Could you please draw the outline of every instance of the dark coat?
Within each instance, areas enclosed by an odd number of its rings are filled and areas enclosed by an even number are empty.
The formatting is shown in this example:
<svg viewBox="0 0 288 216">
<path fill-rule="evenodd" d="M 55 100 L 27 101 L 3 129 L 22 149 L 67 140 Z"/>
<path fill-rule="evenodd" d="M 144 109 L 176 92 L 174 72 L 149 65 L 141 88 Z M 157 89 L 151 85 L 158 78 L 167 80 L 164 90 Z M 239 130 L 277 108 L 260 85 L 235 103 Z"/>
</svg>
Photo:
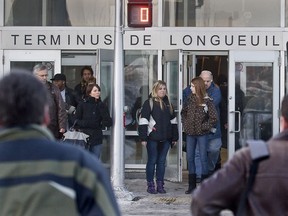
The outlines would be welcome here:
<svg viewBox="0 0 288 216">
<path fill-rule="evenodd" d="M 49 82 L 46 82 L 46 86 L 49 93 L 48 95 L 50 120 L 48 127 L 53 134 L 55 138 L 60 139 L 62 135 L 59 132 L 60 128 L 62 128 L 66 129 L 67 123 L 67 114 L 65 109 L 65 105 L 60 92 L 59 88 L 53 84 Z"/>
<path fill-rule="evenodd" d="M 103 137 L 102 128 L 104 127 L 108 127 L 112 126 L 112 119 L 110 116 L 109 110 L 105 104 L 100 100 L 95 101 L 95 98 L 91 97 L 87 97 L 87 99 L 79 104 L 77 107 L 76 112 L 76 116 L 77 122 L 75 128 L 81 129 L 83 132 L 89 135 L 89 142 L 91 146 L 97 145 L 98 144 L 102 144 Z"/>
<path fill-rule="evenodd" d="M 76 95 L 76 99 L 77 105 L 81 103 L 85 97 L 86 93 L 86 85 L 84 81 L 81 81 L 80 83 L 75 86 L 74 91 Z"/>
<path fill-rule="evenodd" d="M 169 102 L 167 97 L 163 98 L 164 103 L 164 107 L 165 108 L 161 109 L 160 102 L 153 100 L 153 107 L 151 111 L 149 99 L 145 101 L 142 107 L 141 113 L 141 117 L 139 121 L 139 126 L 138 130 L 139 132 L 139 136 L 142 141 L 146 141 L 149 139 L 156 141 L 177 141 L 179 136 L 178 133 L 178 129 L 176 117 L 174 110 L 171 112 Z M 149 125 L 154 121 L 152 129 Z M 153 120 L 149 118 L 152 116 Z"/>
<path fill-rule="evenodd" d="M 260 216 L 283 215 L 287 215 L 288 209 L 287 201 L 288 199 L 288 172 L 287 168 L 288 160 L 287 154 L 288 150 L 287 139 L 288 141 L 288 130 L 286 129 L 268 141 L 268 149 L 270 156 L 269 158 L 260 162 L 253 187 L 250 192 L 246 204 L 246 212 L 242 215 L 250 216 L 255 215 Z M 219 215 L 220 211 L 225 209 L 229 209 L 236 213 L 240 198 L 247 185 L 247 180 L 250 173 L 250 168 L 252 161 L 251 155 L 249 147 L 245 147 L 236 152 L 230 160 L 218 171 L 214 175 L 202 182 L 200 187 L 197 187 L 193 193 L 192 202 L 192 211 L 193 215 Z"/>
</svg>

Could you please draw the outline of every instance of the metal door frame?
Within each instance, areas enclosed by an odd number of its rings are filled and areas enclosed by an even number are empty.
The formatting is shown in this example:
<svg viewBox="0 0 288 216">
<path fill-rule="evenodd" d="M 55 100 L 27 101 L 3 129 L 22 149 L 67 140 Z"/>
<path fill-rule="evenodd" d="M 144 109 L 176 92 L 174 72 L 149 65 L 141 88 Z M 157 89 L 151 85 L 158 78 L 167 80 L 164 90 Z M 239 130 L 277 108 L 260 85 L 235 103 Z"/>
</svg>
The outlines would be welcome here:
<svg viewBox="0 0 288 216">
<path fill-rule="evenodd" d="M 54 63 L 54 68 L 55 74 L 60 73 L 61 73 L 61 50 L 4 50 L 3 53 L 3 63 L 4 61 L 3 68 L 3 75 L 8 74 L 10 71 L 11 61 L 19 62 L 40 61 L 46 62 L 49 61 L 53 61 Z"/>
<path fill-rule="evenodd" d="M 228 134 L 228 158 L 231 158 L 235 152 L 235 133 L 232 131 L 235 131 L 234 124 L 235 126 L 235 62 L 248 62 L 255 63 L 253 62 L 260 63 L 273 63 L 273 107 L 280 107 L 280 77 L 279 73 L 280 69 L 279 61 L 280 55 L 278 51 L 229 51 L 229 69 L 228 84 L 229 82 L 228 89 Z M 279 114 L 278 116 L 279 109 L 273 109 L 272 113 L 273 123 L 273 136 L 279 132 Z"/>
<path fill-rule="evenodd" d="M 174 177 L 169 176 L 169 169 L 167 166 L 166 173 L 167 173 L 166 177 L 170 180 L 174 181 L 175 180 L 181 182 L 182 180 L 183 155 L 182 148 L 182 125 L 181 121 L 182 99 L 182 94 L 183 88 L 182 90 L 183 76 L 183 51 L 181 50 L 167 50 L 163 52 L 164 65 L 163 72 L 161 71 L 161 72 L 162 73 L 157 75 L 162 77 L 160 78 L 163 80 L 167 79 L 166 80 L 167 86 L 169 87 L 170 83 L 176 81 L 174 80 L 170 80 L 168 75 L 164 73 L 164 72 L 169 70 L 169 68 L 164 69 L 166 68 L 164 67 L 170 67 L 166 65 L 167 62 L 176 61 L 178 62 L 178 68 L 177 66 L 178 74 L 178 84 L 177 88 L 178 94 L 177 96 L 178 100 L 178 107 L 177 114 L 178 126 L 179 136 L 177 152 L 177 161 L 176 166 L 177 172 L 176 179 L 172 178 Z M 168 95 L 169 93 L 169 89 L 168 90 Z"/>
</svg>

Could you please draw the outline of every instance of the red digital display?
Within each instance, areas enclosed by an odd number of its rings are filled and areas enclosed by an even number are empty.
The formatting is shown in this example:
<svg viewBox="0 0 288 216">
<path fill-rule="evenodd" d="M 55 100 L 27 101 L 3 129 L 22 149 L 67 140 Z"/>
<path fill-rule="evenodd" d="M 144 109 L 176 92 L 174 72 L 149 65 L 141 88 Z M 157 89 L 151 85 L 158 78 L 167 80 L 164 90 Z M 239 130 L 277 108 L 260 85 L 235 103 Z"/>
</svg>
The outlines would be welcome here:
<svg viewBox="0 0 288 216">
<path fill-rule="evenodd" d="M 141 1 L 143 2 L 131 2 L 129 0 L 128 7 L 128 26 L 131 27 L 151 27 L 152 25 L 152 3 L 150 2 L 145 2 Z"/>
</svg>

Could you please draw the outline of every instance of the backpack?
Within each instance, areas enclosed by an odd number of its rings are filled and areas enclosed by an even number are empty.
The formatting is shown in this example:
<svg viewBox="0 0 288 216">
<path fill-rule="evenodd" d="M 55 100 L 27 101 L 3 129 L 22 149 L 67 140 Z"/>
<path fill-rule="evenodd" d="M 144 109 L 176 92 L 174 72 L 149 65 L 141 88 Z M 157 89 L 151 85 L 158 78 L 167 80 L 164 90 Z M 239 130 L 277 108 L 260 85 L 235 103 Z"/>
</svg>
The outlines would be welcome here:
<svg viewBox="0 0 288 216">
<path fill-rule="evenodd" d="M 137 108 L 136 115 L 136 119 L 137 125 L 140 125 L 139 124 L 139 120 L 141 117 L 141 113 L 142 107 L 138 109 Z M 152 113 L 153 105 L 153 99 L 151 98 L 149 98 L 149 103 L 151 111 Z M 138 126 L 137 127 L 137 132 L 139 136 L 139 131 L 138 130 L 139 126 Z"/>
<path fill-rule="evenodd" d="M 238 204 L 238 208 L 235 216 L 239 216 L 246 215 L 246 207 L 247 201 L 249 194 L 253 187 L 256 175 L 258 170 L 258 166 L 260 162 L 269 158 L 269 152 L 267 144 L 262 140 L 247 140 L 247 144 L 249 145 L 250 149 L 250 153 L 252 160 L 252 162 L 250 166 L 249 175 L 245 188 L 242 193 Z"/>
</svg>

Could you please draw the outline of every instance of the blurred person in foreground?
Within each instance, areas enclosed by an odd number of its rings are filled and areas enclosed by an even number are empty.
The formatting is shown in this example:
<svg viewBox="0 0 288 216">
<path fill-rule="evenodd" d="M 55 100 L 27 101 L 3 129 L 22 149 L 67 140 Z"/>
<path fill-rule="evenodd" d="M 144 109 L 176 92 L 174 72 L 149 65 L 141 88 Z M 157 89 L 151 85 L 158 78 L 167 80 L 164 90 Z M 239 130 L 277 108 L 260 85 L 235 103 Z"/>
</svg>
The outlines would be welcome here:
<svg viewBox="0 0 288 216">
<path fill-rule="evenodd" d="M 48 126 L 52 133 L 56 139 L 61 139 L 67 127 L 67 114 L 65 109 L 65 105 L 60 92 L 59 88 L 52 83 L 47 81 L 48 75 L 48 69 L 46 65 L 42 64 L 36 64 L 33 69 L 33 73 L 45 86 L 49 93 L 48 96 L 48 101 L 50 118 L 50 122 Z M 32 96 L 31 99 L 33 100 Z"/>
<path fill-rule="evenodd" d="M 12 72 L 0 80 L 0 161 L 2 166 L 0 180 L 0 215 L 51 215 L 55 216 L 72 215 L 80 215 L 84 216 L 93 215 L 120 215 L 118 207 L 111 186 L 110 181 L 105 169 L 98 160 L 91 156 L 89 153 L 70 145 L 59 145 L 47 128 L 50 120 L 49 114 L 48 95 L 47 90 L 43 84 L 28 72 Z"/>
<path fill-rule="evenodd" d="M 258 167 L 258 171 L 255 177 L 255 183 L 248 196 L 245 215 L 259 215 L 263 216 L 278 215 L 287 215 L 288 209 L 287 201 L 288 199 L 288 168 L 287 170 L 288 159 L 287 154 L 288 150 L 288 146 L 287 142 L 288 138 L 288 96 L 285 96 L 282 101 L 280 122 L 281 132 L 277 135 L 267 141 L 268 150 L 269 154 L 269 158 L 260 162 Z M 246 186 L 252 160 L 249 147 L 244 147 L 237 151 L 232 158 L 225 164 L 223 168 L 218 171 L 212 176 L 201 184 L 192 194 L 192 204 L 191 206 L 193 215 L 201 216 L 202 215 L 219 215 L 220 211 L 225 209 L 229 209 L 235 213 L 237 210 L 240 198 Z"/>
</svg>

